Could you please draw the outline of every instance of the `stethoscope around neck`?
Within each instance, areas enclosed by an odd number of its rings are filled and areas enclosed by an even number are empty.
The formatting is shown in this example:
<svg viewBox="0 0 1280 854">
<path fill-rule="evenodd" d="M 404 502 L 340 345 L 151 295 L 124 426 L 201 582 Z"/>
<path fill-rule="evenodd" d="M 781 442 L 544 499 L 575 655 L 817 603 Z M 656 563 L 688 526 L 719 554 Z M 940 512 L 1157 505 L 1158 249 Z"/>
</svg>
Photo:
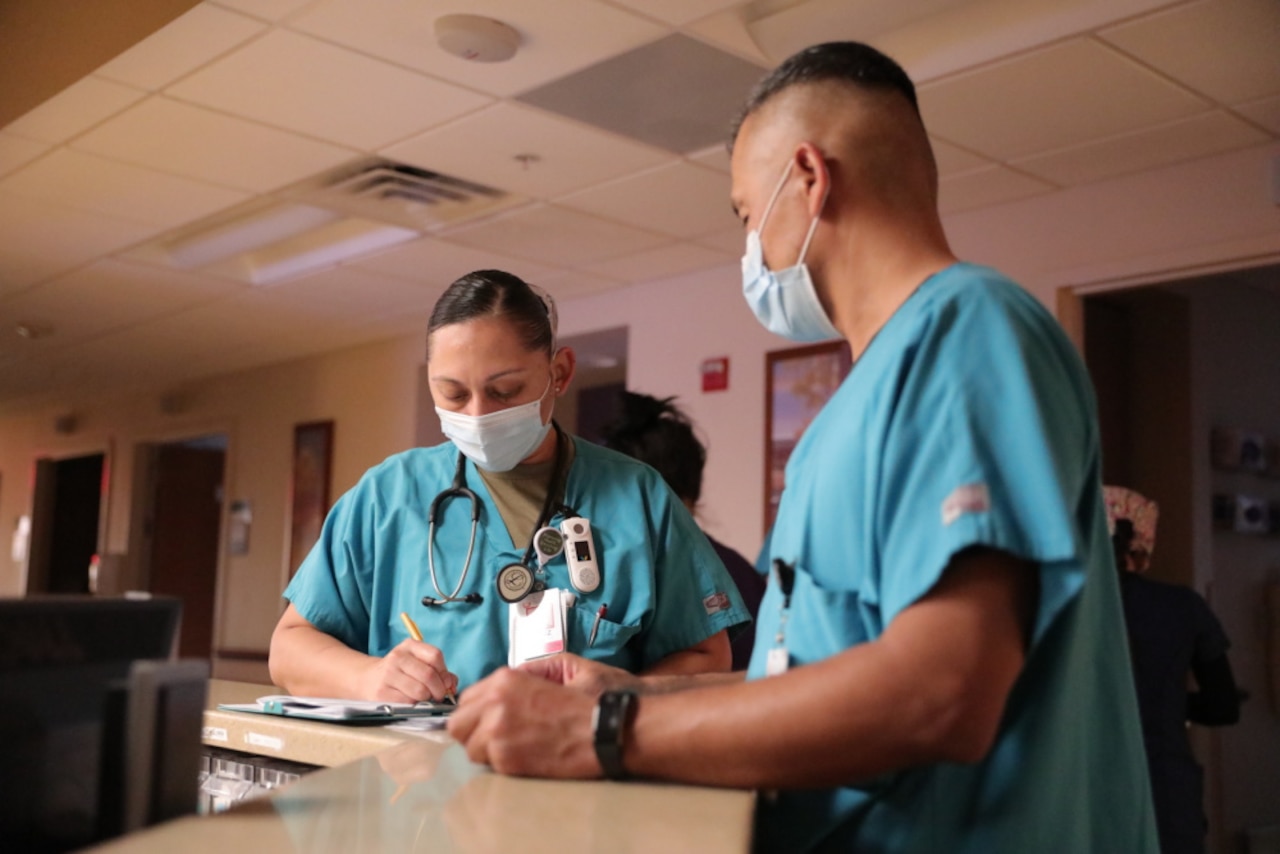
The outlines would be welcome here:
<svg viewBox="0 0 1280 854">
<path fill-rule="evenodd" d="M 427 546 L 429 575 L 437 597 L 425 596 L 421 599 L 423 606 L 430 607 L 456 602 L 474 605 L 481 604 L 484 600 L 480 593 L 460 594 L 466 583 L 473 555 L 482 504 L 477 494 L 466 485 L 466 456 L 459 452 L 454 476 L 450 487 L 440 492 L 429 505 Z M 440 512 L 447 501 L 454 497 L 467 499 L 472 507 L 468 547 L 460 577 L 454 589 L 447 596 L 439 585 L 434 560 L 435 532 Z M 530 577 L 529 592 L 537 588 L 532 582 L 533 572 L 528 566 L 534 551 L 536 534 L 548 521 L 556 509 L 555 493 L 563 472 L 565 438 L 558 425 L 553 422 L 556 435 L 556 455 L 548 488 L 541 512 L 534 526 L 534 533 L 520 563 L 504 567 L 503 574 L 517 567 L 523 567 Z M 577 513 L 561 503 L 558 509 L 571 516 Z M 502 598 L 507 601 L 518 601 L 522 596 L 513 599 L 503 593 Z M 499 579 L 499 592 L 503 589 Z"/>
</svg>

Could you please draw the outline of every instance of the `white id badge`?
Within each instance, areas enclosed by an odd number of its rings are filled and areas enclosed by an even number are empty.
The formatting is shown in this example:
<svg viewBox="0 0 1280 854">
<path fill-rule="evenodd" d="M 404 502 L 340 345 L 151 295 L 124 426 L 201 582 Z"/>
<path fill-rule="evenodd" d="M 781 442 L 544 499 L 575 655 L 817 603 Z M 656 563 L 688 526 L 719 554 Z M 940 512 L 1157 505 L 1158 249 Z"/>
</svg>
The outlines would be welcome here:
<svg viewBox="0 0 1280 854">
<path fill-rule="evenodd" d="M 767 655 L 765 672 L 767 676 L 776 676 L 786 672 L 789 667 L 789 653 L 785 646 L 775 646 L 768 651 Z"/>
<path fill-rule="evenodd" d="M 551 588 L 528 596 L 519 602 L 509 604 L 509 666 L 516 667 L 526 661 L 566 651 L 566 606 L 563 589 Z"/>
</svg>

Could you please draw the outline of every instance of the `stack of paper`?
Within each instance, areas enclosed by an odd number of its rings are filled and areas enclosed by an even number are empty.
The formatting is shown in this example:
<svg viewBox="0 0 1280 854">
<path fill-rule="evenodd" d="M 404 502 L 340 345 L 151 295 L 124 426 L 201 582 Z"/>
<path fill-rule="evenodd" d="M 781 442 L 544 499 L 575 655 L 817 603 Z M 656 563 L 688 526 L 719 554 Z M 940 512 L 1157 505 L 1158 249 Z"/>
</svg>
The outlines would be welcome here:
<svg viewBox="0 0 1280 854">
<path fill-rule="evenodd" d="M 386 722 L 415 717 L 448 715 L 455 707 L 452 702 L 425 702 L 407 704 L 327 698 L 303 697 L 284 695 L 272 695 L 258 698 L 255 703 L 235 704 L 219 704 L 219 710 L 246 712 L 340 722 Z"/>
</svg>

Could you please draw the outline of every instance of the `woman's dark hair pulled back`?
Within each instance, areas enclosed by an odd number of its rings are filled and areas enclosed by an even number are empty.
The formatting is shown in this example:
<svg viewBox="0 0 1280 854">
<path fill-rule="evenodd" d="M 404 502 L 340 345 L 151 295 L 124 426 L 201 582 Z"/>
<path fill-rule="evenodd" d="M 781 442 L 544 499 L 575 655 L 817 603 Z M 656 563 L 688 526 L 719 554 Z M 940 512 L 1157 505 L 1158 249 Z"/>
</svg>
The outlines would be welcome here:
<svg viewBox="0 0 1280 854">
<path fill-rule="evenodd" d="M 695 505 L 699 501 L 706 456 L 705 448 L 695 435 L 690 421 L 673 403 L 674 398 L 658 399 L 648 395 L 623 391 L 620 400 L 621 416 L 605 430 L 604 445 L 641 461 L 657 470 L 679 498 Z"/>
<path fill-rule="evenodd" d="M 512 325 L 526 350 L 553 352 L 555 336 L 548 308 L 541 297 L 524 281 L 513 274 L 498 270 L 480 270 L 462 276 L 449 286 L 435 304 L 428 325 L 427 342 L 429 359 L 431 335 L 442 327 L 482 317 L 502 318 Z"/>
</svg>

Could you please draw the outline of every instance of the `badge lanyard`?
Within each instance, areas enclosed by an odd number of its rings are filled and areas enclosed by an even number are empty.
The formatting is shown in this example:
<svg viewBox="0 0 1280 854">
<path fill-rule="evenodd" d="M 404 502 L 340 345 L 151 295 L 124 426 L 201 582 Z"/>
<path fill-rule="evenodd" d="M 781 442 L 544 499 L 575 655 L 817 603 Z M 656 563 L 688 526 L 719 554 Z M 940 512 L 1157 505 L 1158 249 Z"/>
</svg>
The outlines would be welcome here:
<svg viewBox="0 0 1280 854">
<path fill-rule="evenodd" d="M 789 664 L 789 653 L 786 645 L 785 632 L 790 613 L 790 606 L 795 577 L 795 569 L 793 564 L 789 564 L 780 558 L 775 558 L 772 563 L 773 572 L 782 594 L 782 600 L 776 634 L 773 647 L 768 651 L 765 671 L 768 676 L 779 675 L 787 671 Z"/>
</svg>

